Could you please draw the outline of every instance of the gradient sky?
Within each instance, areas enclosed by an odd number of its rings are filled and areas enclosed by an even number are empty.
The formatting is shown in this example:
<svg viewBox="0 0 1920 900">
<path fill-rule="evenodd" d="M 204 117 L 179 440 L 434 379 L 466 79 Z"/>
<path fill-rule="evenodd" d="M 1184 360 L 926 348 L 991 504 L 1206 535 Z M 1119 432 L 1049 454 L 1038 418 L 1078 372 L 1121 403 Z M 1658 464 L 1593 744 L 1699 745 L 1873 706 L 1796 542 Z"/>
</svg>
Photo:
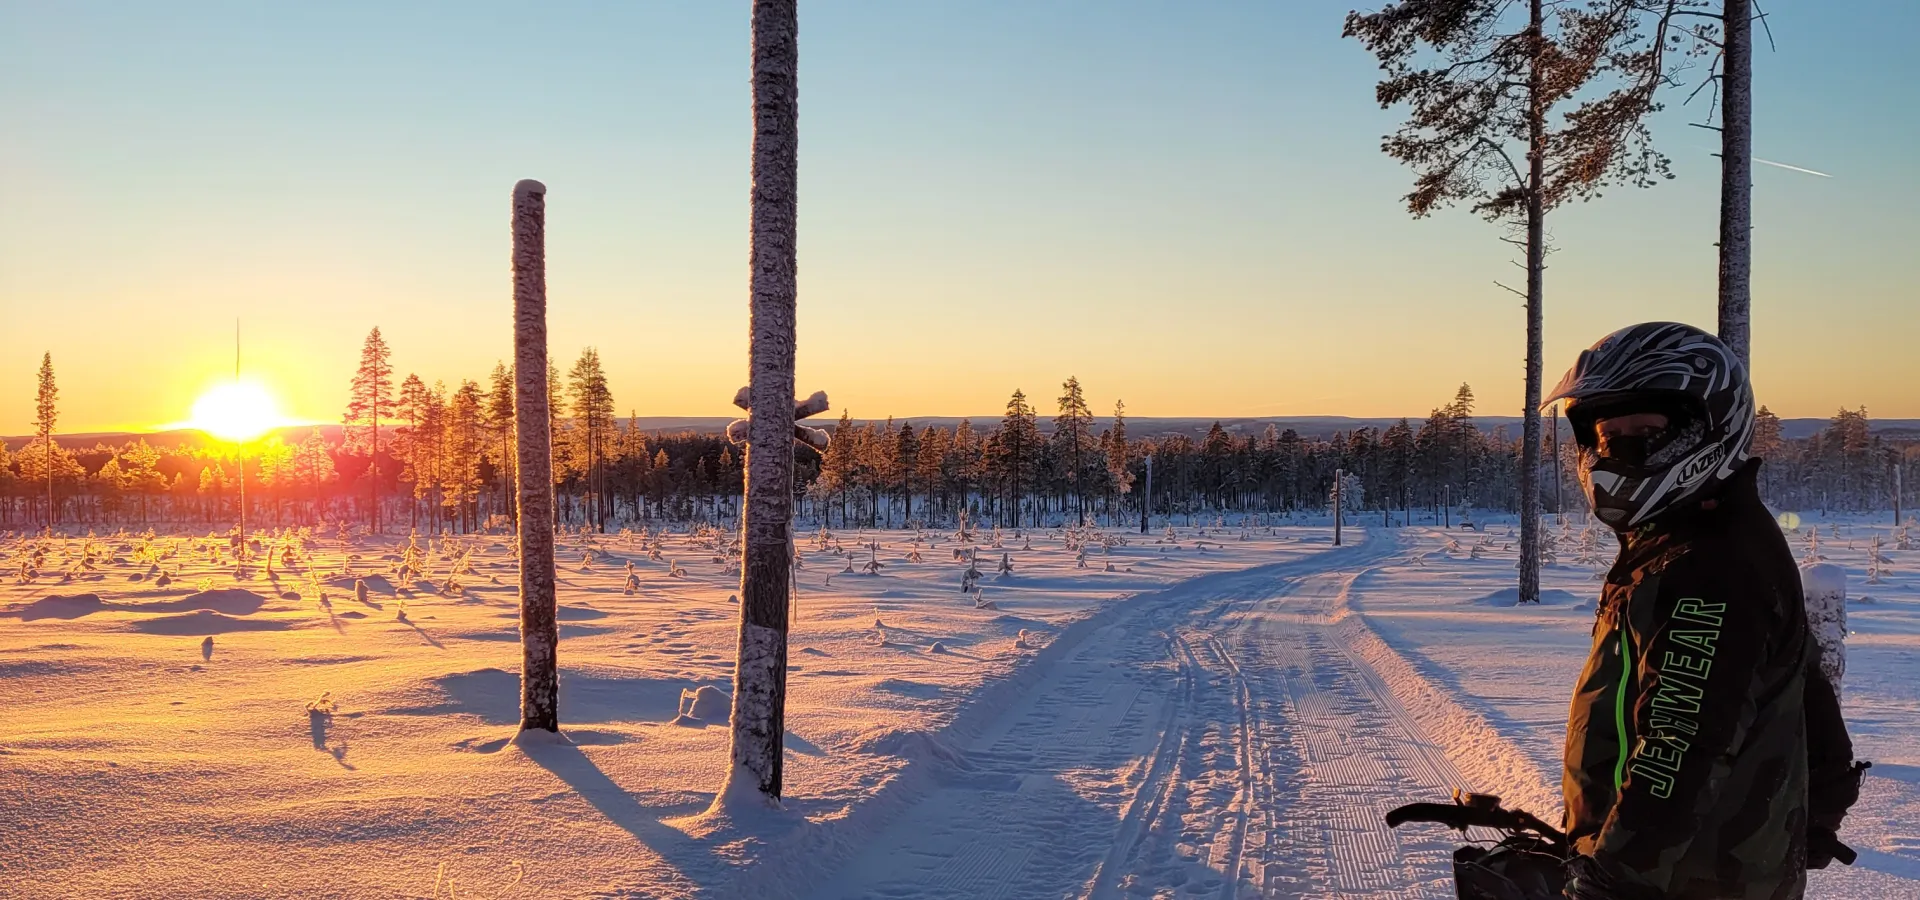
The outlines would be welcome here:
<svg viewBox="0 0 1920 900">
<path fill-rule="evenodd" d="M 230 374 L 232 320 L 245 322 L 248 371 L 272 385 L 294 416 L 337 422 L 362 336 L 379 325 L 403 374 L 477 380 L 510 351 L 508 203 L 515 180 L 533 176 L 547 183 L 552 352 L 564 369 L 585 345 L 599 347 L 623 415 L 722 415 L 745 376 L 749 122 L 748 3 L 52 3 L 0 0 L 0 433 L 28 433 L 39 354 L 51 350 L 60 376 L 63 432 L 146 427 L 183 420 L 197 393 Z M 1460 210 L 1413 222 L 1401 207 L 1410 174 L 1377 151 L 1399 114 L 1376 108 L 1372 59 L 1338 33 L 1350 2 L 802 2 L 801 48 L 800 389 L 823 388 L 857 416 L 994 414 L 1020 386 L 1048 413 L 1063 377 L 1076 373 L 1102 414 L 1120 396 L 1134 415 L 1422 415 L 1471 381 L 1487 414 L 1518 414 L 1524 346 L 1521 304 L 1491 282 L 1523 282 L 1499 230 Z M 1912 149 L 1920 143 L 1920 4 L 1863 0 L 1841 13 L 1813 0 L 1767 2 L 1779 49 L 1757 53 L 1755 155 L 1832 174 L 1830 179 L 1761 165 L 1755 172 L 1755 356 L 1759 399 L 1787 417 L 1864 404 L 1878 417 L 1920 417 L 1919 182 Z M 1547 302 L 1548 382 L 1601 333 L 1646 318 L 1713 324 L 1717 177 L 1712 133 L 1684 126 L 1704 113 L 1674 98 L 1656 133 L 1681 177 L 1650 191 L 1623 190 L 1553 215 Z"/>
</svg>

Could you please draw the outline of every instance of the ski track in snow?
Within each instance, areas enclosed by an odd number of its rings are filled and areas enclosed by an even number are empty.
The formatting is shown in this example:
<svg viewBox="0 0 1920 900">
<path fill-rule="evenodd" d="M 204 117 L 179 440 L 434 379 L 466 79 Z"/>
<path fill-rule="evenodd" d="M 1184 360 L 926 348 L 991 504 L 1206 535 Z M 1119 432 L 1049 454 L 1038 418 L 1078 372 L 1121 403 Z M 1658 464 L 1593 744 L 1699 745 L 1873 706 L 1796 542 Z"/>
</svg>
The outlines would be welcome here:
<svg viewBox="0 0 1920 900">
<path fill-rule="evenodd" d="M 1347 591 L 1362 571 L 1400 549 L 1388 535 L 1307 560 L 1206 577 L 1139 599 L 1058 658 L 1037 681 L 960 749 L 959 761 L 942 769 L 919 796 L 804 896 L 822 900 L 849 898 L 1199 897 L 1444 897 L 1452 894 L 1447 854 L 1455 842 L 1444 837 L 1394 834 L 1380 820 L 1386 810 L 1417 797 L 1441 797 L 1462 778 L 1366 663 L 1346 650 L 1331 629 L 1341 619 Z"/>
</svg>

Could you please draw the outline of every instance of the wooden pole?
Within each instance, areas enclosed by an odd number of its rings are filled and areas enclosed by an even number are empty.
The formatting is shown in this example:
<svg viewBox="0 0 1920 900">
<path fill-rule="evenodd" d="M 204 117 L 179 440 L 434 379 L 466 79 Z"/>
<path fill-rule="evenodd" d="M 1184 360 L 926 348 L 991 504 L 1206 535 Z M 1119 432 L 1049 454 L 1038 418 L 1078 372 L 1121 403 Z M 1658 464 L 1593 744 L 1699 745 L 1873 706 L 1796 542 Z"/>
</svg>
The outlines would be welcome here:
<svg viewBox="0 0 1920 900">
<path fill-rule="evenodd" d="M 1146 458 L 1146 469 L 1145 490 L 1142 497 L 1142 504 L 1140 524 L 1140 534 L 1148 534 L 1152 493 L 1153 465 L 1153 457 L 1150 453 Z"/>
<path fill-rule="evenodd" d="M 1334 525 L 1333 546 L 1342 546 L 1342 509 L 1343 503 L 1342 492 L 1344 473 L 1342 469 L 1336 469 L 1332 494 L 1334 518 Z"/>
</svg>

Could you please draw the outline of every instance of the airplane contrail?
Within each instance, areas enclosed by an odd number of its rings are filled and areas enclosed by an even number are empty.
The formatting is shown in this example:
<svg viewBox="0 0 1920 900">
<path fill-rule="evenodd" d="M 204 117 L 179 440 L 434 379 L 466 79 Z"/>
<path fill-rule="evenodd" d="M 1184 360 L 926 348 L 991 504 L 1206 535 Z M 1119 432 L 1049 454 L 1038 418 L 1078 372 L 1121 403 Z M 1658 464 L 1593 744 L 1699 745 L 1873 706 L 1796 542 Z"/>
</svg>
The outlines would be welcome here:
<svg viewBox="0 0 1920 900">
<path fill-rule="evenodd" d="M 1753 162 L 1825 178 L 1834 178 L 1830 174 L 1810 169 L 1763 159 L 1756 157 L 1751 157 Z"/>
<path fill-rule="evenodd" d="M 1756 157 L 1749 157 L 1753 162 L 1825 178 L 1831 178 L 1836 177 L 1828 173 L 1793 165 L 1777 162 Z M 1692 144 L 1696 149 L 1717 159 L 1721 155 L 1718 151 Z"/>
</svg>

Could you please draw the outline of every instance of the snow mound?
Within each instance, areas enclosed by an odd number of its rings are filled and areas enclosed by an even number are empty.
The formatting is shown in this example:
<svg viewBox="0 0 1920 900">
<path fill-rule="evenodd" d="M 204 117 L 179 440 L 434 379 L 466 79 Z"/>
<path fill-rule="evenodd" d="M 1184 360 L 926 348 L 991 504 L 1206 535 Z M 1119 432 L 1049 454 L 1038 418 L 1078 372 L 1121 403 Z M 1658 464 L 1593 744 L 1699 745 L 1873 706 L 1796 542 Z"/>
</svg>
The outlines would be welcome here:
<svg viewBox="0 0 1920 900">
<path fill-rule="evenodd" d="M 561 746 L 571 746 L 575 743 L 562 731 L 549 731 L 539 728 L 526 728 L 519 731 L 510 741 L 512 745 L 523 748 L 530 748 Z"/>
<path fill-rule="evenodd" d="M 267 600 L 264 596 L 245 589 L 230 588 L 198 592 L 175 600 L 147 603 L 125 608 L 140 612 L 208 611 L 233 616 L 249 615 L 260 610 Z"/>
<path fill-rule="evenodd" d="M 934 764 L 958 769 L 971 768 L 971 764 L 963 751 L 936 735 L 924 731 L 885 726 L 866 732 L 854 740 L 853 749 L 857 752 L 873 755 L 897 757 L 910 762 Z"/>
<path fill-rule="evenodd" d="M 1480 605 L 1496 607 L 1514 607 L 1519 605 L 1519 590 L 1516 586 L 1501 589 L 1492 593 L 1467 601 L 1473 605 Z M 1584 598 L 1562 589 L 1547 588 L 1540 591 L 1540 606 L 1566 606 L 1579 607 L 1588 601 Z"/>
<path fill-rule="evenodd" d="M 676 819 L 662 819 L 662 823 L 679 830 L 690 837 L 717 846 L 745 847 L 755 845 L 766 846 L 782 836 L 805 826 L 808 820 L 796 810 L 788 809 L 780 801 L 761 792 L 752 773 L 743 766 L 735 765 L 707 809 L 695 815 Z"/>
<path fill-rule="evenodd" d="M 286 630 L 288 622 L 273 620 L 251 620 L 229 616 L 213 610 L 202 609 L 178 615 L 157 617 L 137 622 L 129 626 L 129 630 L 147 634 L 173 636 L 205 636 L 246 631 L 271 631 Z"/>
<path fill-rule="evenodd" d="M 609 613 L 584 606 L 570 606 L 562 605 L 556 609 L 556 619 L 560 621 L 576 621 L 602 619 L 607 617 Z"/>
<path fill-rule="evenodd" d="M 17 605 L 10 610 L 9 615 L 24 621 L 43 619 L 57 619 L 68 620 L 80 618 L 108 607 L 99 595 L 90 593 L 72 595 L 50 595 L 25 604 Z"/>
<path fill-rule="evenodd" d="M 709 723 L 727 723 L 730 719 L 731 695 L 711 685 L 704 685 L 694 689 L 682 689 L 678 714 L 671 723 L 686 726 L 702 726 Z"/>
</svg>

